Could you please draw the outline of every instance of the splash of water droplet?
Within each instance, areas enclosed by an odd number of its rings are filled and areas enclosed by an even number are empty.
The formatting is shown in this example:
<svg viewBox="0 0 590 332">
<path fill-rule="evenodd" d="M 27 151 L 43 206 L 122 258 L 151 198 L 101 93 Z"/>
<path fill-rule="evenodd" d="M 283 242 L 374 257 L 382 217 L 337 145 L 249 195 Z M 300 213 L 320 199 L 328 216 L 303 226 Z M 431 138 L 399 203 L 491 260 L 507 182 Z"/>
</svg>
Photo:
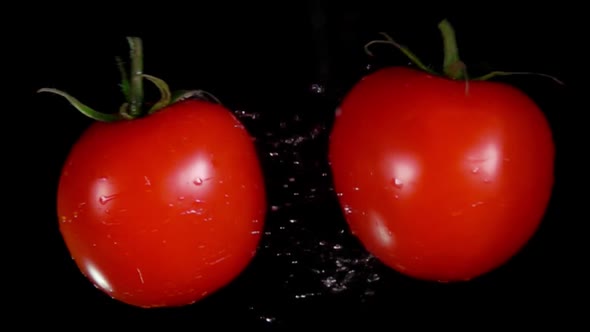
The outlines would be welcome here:
<svg viewBox="0 0 590 332">
<path fill-rule="evenodd" d="M 324 94 L 325 92 L 325 86 L 319 83 L 312 83 L 310 87 L 311 92 L 315 94 Z"/>
</svg>

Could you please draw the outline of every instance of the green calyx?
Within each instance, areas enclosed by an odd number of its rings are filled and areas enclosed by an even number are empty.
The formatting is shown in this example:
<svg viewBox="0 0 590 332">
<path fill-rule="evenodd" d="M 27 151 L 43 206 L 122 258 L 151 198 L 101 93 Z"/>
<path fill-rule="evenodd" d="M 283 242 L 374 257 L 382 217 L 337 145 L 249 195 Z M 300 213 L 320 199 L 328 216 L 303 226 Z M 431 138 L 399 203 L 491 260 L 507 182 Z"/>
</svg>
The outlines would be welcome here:
<svg viewBox="0 0 590 332">
<path fill-rule="evenodd" d="M 381 40 L 375 40 L 368 42 L 365 46 L 365 51 L 370 57 L 374 54 L 368 49 L 375 44 L 384 44 L 391 45 L 397 48 L 415 65 L 422 70 L 432 75 L 443 76 L 453 80 L 465 80 L 482 81 L 501 76 L 518 75 L 534 75 L 549 78 L 560 84 L 565 84 L 558 79 L 552 76 L 546 74 L 531 72 L 516 72 L 494 71 L 478 77 L 473 78 L 469 78 L 467 67 L 460 58 L 454 29 L 448 20 L 445 19 L 439 22 L 438 27 L 443 39 L 444 55 L 442 70 L 442 74 L 428 67 L 412 52 L 406 47 L 398 43 L 387 34 L 383 32 L 379 33 L 385 38 Z"/>
<path fill-rule="evenodd" d="M 120 72 L 121 80 L 120 87 L 126 101 L 120 107 L 118 113 L 105 113 L 99 112 L 86 105 L 71 95 L 63 91 L 51 88 L 41 88 L 36 92 L 46 92 L 56 94 L 66 98 L 68 102 L 83 114 L 94 120 L 104 122 L 112 122 L 124 120 L 131 120 L 152 114 L 174 103 L 190 98 L 196 98 L 207 99 L 219 103 L 219 100 L 209 93 L 201 90 L 185 90 L 179 91 L 173 94 L 170 90 L 168 84 L 160 78 L 143 73 L 143 48 L 141 39 L 137 37 L 127 37 L 130 48 L 130 67 L 128 70 L 120 57 L 115 58 Z M 144 89 L 143 84 L 144 78 L 156 86 L 160 94 L 160 98 L 157 102 L 153 103 L 149 109 L 145 111 L 146 105 L 144 98 Z"/>
</svg>

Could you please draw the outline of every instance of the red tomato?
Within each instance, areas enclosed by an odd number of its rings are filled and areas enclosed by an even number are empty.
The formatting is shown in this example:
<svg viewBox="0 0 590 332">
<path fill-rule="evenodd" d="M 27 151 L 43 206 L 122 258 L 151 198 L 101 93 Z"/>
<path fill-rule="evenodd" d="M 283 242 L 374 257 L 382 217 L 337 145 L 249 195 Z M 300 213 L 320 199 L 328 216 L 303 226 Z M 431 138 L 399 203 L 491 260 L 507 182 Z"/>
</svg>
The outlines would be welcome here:
<svg viewBox="0 0 590 332">
<path fill-rule="evenodd" d="M 264 183 L 253 140 L 241 124 L 228 110 L 217 104 L 194 100 L 187 100 L 172 105 L 146 117 L 113 123 L 95 122 L 83 135 L 70 152 L 59 183 L 58 202 L 59 225 L 66 245 L 80 270 L 95 286 L 115 299 L 140 307 L 175 306 L 190 304 L 214 292 L 230 282 L 246 267 L 255 253 L 263 229 L 266 207 Z"/>
<path fill-rule="evenodd" d="M 466 83 L 403 67 L 394 67 L 380 70 L 362 79 L 343 100 L 334 125 L 329 148 L 329 155 L 335 188 L 350 227 L 366 248 L 384 263 L 403 274 L 425 280 L 451 281 L 468 280 L 486 273 L 504 264 L 526 244 L 538 228 L 551 195 L 554 178 L 554 143 L 549 125 L 538 106 L 520 90 L 504 84 L 485 81 L 470 81 L 466 92 Z"/>
</svg>

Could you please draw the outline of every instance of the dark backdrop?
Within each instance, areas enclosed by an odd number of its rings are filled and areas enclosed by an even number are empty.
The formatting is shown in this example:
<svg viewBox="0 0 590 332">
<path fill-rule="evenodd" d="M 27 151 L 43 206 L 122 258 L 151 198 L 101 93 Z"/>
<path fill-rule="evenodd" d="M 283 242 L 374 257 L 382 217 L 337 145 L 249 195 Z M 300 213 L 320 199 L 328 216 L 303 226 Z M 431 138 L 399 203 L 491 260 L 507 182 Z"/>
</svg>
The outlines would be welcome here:
<svg viewBox="0 0 590 332">
<path fill-rule="evenodd" d="M 28 111 L 17 123 L 27 130 L 19 132 L 18 145 L 32 149 L 16 151 L 27 187 L 16 190 L 19 203 L 28 204 L 32 198 L 38 206 L 23 206 L 30 219 L 22 220 L 16 268 L 9 271 L 19 282 L 19 295 L 13 303 L 18 312 L 29 312 L 31 320 L 53 311 L 44 321 L 57 326 L 79 318 L 78 329 L 101 322 L 113 325 L 164 322 L 196 330 L 209 330 L 233 324 L 243 327 L 266 328 L 345 326 L 355 323 L 382 323 L 391 330 L 410 318 L 411 324 L 440 323 L 442 318 L 459 324 L 466 318 L 476 318 L 474 327 L 525 316 L 527 324 L 571 314 L 564 322 L 575 318 L 575 302 L 583 291 L 575 276 L 582 246 L 570 236 L 581 231 L 581 217 L 572 211 L 569 192 L 574 187 L 573 155 L 584 141 L 574 141 L 573 117 L 580 110 L 574 95 L 579 87 L 577 62 L 581 21 L 576 19 L 579 8 L 538 7 L 515 12 L 515 8 L 485 5 L 442 11 L 424 5 L 421 13 L 392 3 L 307 1 L 279 2 L 265 5 L 248 2 L 219 1 L 215 3 L 161 4 L 132 12 L 122 4 L 112 7 L 85 2 L 69 7 L 40 3 L 24 13 L 30 23 L 13 42 L 19 59 L 27 61 Z M 392 47 L 376 47 L 377 60 L 363 53 L 363 45 L 384 30 L 420 55 L 426 63 L 438 65 L 442 60 L 442 45 L 436 25 L 445 16 L 455 26 L 462 57 L 476 73 L 491 70 L 534 71 L 554 75 L 566 82 L 565 87 L 536 76 L 502 78 L 524 90 L 540 104 L 554 129 L 558 150 L 556 190 L 541 228 L 525 249 L 506 265 L 481 278 L 465 284 L 431 284 L 407 279 L 372 260 L 348 232 L 333 191 L 326 156 L 327 137 L 339 99 L 363 74 L 382 65 L 407 65 L 407 59 Z M 67 91 L 100 110 L 113 109 L 121 103 L 114 55 L 127 56 L 126 35 L 143 37 L 146 72 L 162 78 L 174 88 L 206 89 L 238 113 L 256 139 L 268 182 L 269 214 L 261 249 L 249 268 L 232 284 L 197 304 L 180 309 L 140 310 L 109 299 L 83 278 L 69 257 L 60 236 L 55 211 L 55 192 L 62 162 L 80 133 L 92 122 L 57 97 L 33 94 L 39 87 L 55 87 Z"/>
</svg>

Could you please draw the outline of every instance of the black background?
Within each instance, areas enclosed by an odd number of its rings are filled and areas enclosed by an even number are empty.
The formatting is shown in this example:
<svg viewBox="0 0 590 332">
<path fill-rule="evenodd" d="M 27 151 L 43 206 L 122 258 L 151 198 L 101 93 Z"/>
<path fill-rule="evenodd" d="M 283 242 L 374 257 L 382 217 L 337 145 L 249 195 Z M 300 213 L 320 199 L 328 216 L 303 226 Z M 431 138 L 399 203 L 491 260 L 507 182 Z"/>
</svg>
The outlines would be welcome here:
<svg viewBox="0 0 590 332">
<path fill-rule="evenodd" d="M 575 321 L 582 289 L 577 272 L 582 246 L 572 236 L 581 231 L 583 216 L 574 213 L 570 190 L 576 187 L 574 154 L 579 155 L 582 143 L 573 128 L 580 107 L 575 95 L 579 88 L 581 21 L 575 17 L 581 8 L 536 7 L 518 11 L 513 8 L 487 5 L 439 10 L 424 4 L 420 11 L 378 2 L 279 1 L 271 4 L 220 2 L 206 3 L 142 5 L 132 12 L 125 3 L 113 8 L 85 2 L 70 7 L 42 3 L 21 12 L 30 24 L 11 40 L 15 56 L 26 63 L 27 109 L 18 114 L 19 129 L 15 153 L 20 180 L 27 184 L 13 191 L 27 218 L 20 218 L 18 244 L 11 251 L 19 259 L 9 275 L 17 278 L 17 296 L 11 303 L 16 312 L 28 312 L 33 321 L 47 313 L 46 324 L 60 326 L 80 318 L 81 328 L 99 323 L 140 325 L 161 322 L 189 329 L 209 330 L 232 325 L 268 329 L 306 328 L 322 325 L 333 327 L 382 323 L 391 330 L 408 321 L 414 326 L 451 320 L 453 326 L 472 318 L 476 327 L 525 317 L 525 324 L 560 318 L 565 323 Z M 404 65 L 409 62 L 399 51 L 387 46 L 374 48 L 376 59 L 363 53 L 363 45 L 385 31 L 420 55 L 424 62 L 438 66 L 442 61 L 442 46 L 437 23 L 447 17 L 455 27 L 462 57 L 474 74 L 493 70 L 542 72 L 558 77 L 567 84 L 563 87 L 548 79 L 534 76 L 516 76 L 500 79 L 524 90 L 542 107 L 553 128 L 558 151 L 555 192 L 541 228 L 525 249 L 504 266 L 483 277 L 464 284 L 433 284 L 411 280 L 391 271 L 369 257 L 347 230 L 333 191 L 326 156 L 327 139 L 336 106 L 348 89 L 366 73 L 383 65 Z M 261 250 L 247 270 L 229 286 L 200 302 L 185 308 L 146 310 L 130 307 L 113 300 L 96 290 L 77 270 L 60 237 L 55 210 L 55 192 L 62 162 L 80 133 L 92 122 L 70 107 L 61 97 L 35 94 L 36 88 L 52 87 L 67 91 L 98 110 L 112 110 L 121 103 L 114 55 L 127 56 L 126 35 L 143 37 L 146 72 L 166 80 L 174 88 L 204 89 L 216 95 L 241 118 L 256 140 L 267 180 L 269 212 Z"/>
</svg>

